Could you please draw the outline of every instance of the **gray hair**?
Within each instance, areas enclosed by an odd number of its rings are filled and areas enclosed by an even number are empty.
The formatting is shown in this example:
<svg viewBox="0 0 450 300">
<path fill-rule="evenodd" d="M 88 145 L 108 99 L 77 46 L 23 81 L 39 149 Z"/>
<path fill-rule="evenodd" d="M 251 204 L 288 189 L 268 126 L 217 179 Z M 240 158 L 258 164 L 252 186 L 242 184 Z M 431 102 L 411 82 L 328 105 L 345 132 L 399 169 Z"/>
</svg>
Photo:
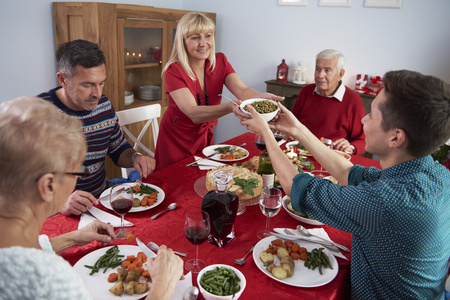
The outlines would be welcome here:
<svg viewBox="0 0 450 300">
<path fill-rule="evenodd" d="M 335 57 L 337 57 L 337 65 L 338 71 L 344 69 L 345 63 L 345 58 L 343 54 L 339 51 L 334 49 L 325 49 L 316 55 L 316 59 L 331 59 Z"/>
</svg>

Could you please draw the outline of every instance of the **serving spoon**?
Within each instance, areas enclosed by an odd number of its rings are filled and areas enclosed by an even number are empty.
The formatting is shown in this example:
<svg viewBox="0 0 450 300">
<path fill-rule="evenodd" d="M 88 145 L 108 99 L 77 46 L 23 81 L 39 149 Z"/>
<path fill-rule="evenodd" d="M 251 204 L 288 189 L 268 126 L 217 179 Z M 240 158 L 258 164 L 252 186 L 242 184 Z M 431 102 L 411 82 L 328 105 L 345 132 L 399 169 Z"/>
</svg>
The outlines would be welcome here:
<svg viewBox="0 0 450 300">
<path fill-rule="evenodd" d="M 159 247 L 156 243 L 152 242 L 149 242 L 148 245 L 148 247 L 152 250 L 156 252 L 158 252 L 159 248 Z M 188 255 L 186 253 L 177 251 L 172 251 L 176 254 L 180 256 L 187 257 Z"/>
<path fill-rule="evenodd" d="M 177 205 L 176 203 L 171 203 L 167 208 L 167 209 L 156 214 L 151 217 L 152 220 L 156 218 L 161 214 L 165 212 L 170 211 L 175 209 Z"/>
<path fill-rule="evenodd" d="M 235 261 L 234 262 L 239 265 L 244 265 L 245 263 L 245 258 L 253 251 L 254 247 L 253 245 L 247 253 L 246 253 L 244 257 L 239 259 L 235 259 Z"/>
<path fill-rule="evenodd" d="M 237 106 L 241 106 L 238 104 L 233 100 L 225 95 L 221 94 L 217 95 L 220 96 L 224 97 L 235 104 Z"/>
</svg>

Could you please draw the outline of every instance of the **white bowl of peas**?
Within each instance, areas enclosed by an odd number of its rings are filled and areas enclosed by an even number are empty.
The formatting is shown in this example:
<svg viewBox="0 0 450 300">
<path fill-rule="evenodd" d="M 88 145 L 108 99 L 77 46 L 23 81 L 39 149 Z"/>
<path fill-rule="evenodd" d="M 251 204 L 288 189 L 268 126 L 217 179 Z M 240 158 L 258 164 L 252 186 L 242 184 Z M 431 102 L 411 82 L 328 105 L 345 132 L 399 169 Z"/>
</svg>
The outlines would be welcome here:
<svg viewBox="0 0 450 300">
<path fill-rule="evenodd" d="M 243 101 L 240 106 L 240 110 L 245 113 L 249 114 L 251 113 L 247 111 L 246 106 L 248 105 L 252 105 L 259 114 L 268 122 L 272 120 L 278 113 L 279 112 L 279 108 L 277 102 L 277 101 L 260 98 L 254 98 L 252 99 L 248 99 Z"/>
<path fill-rule="evenodd" d="M 197 283 L 203 297 L 207 300 L 234 300 L 240 297 L 246 286 L 246 280 L 244 275 L 237 269 L 231 266 L 222 264 L 213 264 L 215 265 L 210 265 L 202 269 L 199 273 L 197 279 Z"/>
</svg>

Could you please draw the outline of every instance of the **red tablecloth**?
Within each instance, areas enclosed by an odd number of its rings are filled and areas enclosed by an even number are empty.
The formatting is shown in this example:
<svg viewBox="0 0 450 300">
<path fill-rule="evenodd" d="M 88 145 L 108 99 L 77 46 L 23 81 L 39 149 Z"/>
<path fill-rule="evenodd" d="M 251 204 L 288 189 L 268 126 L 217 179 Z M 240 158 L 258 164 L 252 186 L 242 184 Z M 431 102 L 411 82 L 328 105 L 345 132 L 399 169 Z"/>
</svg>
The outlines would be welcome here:
<svg viewBox="0 0 450 300">
<path fill-rule="evenodd" d="M 234 265 L 234 259 L 242 257 L 252 245 L 256 244 L 259 240 L 256 235 L 258 231 L 265 228 L 266 217 L 260 212 L 258 205 L 247 206 L 245 213 L 236 218 L 235 228 L 236 238 L 223 248 L 206 243 L 199 246 L 199 257 L 209 264 L 221 263 L 236 266 L 246 276 L 247 286 L 240 299 L 299 299 L 344 299 L 349 298 L 350 288 L 350 253 L 344 253 L 348 261 L 338 258 L 339 272 L 333 281 L 323 286 L 314 288 L 302 288 L 285 285 L 270 278 L 261 272 L 254 262 L 251 255 L 247 257 L 247 263 L 243 266 Z M 186 163 L 193 161 L 191 157 L 150 175 L 143 181 L 156 185 L 164 190 L 166 197 L 163 203 L 154 209 L 142 212 L 126 214 L 125 218 L 136 225 L 132 228 L 136 236 L 144 242 L 154 241 L 158 244 L 165 244 L 175 250 L 187 252 L 189 256 L 183 260 L 193 258 L 195 254 L 195 248 L 184 236 L 184 222 L 186 214 L 189 210 L 201 207 L 202 197 L 198 195 L 194 189 L 194 183 L 208 172 L 200 170 L 196 167 L 184 167 Z M 60 214 L 47 219 L 40 233 L 51 237 L 77 229 L 79 217 L 66 217 Z M 93 242 L 88 245 L 72 248 L 62 253 L 63 257 L 73 265 L 82 257 L 93 250 L 103 247 L 99 242 Z M 249 158 L 260 154 L 259 150 L 254 146 L 254 133 L 246 133 L 223 143 L 226 144 L 239 145 L 246 141 L 246 148 L 250 153 Z M 294 228 L 300 223 L 293 219 L 282 209 L 279 214 L 271 219 L 270 228 Z M 325 225 L 323 227 L 332 240 L 351 249 L 351 234 Z M 378 161 L 352 155 L 352 163 L 381 168 Z M 166 213 L 154 220 L 150 220 L 150 216 L 165 209 L 172 202 L 177 203 L 177 207 L 174 211 Z M 112 244 L 128 244 L 122 241 L 116 241 Z M 196 286 L 196 274 L 192 281 Z M 308 228 L 317 227 L 304 224 Z M 200 295 L 198 299 L 204 299 Z M 108 210 L 99 205 L 103 209 Z"/>
</svg>

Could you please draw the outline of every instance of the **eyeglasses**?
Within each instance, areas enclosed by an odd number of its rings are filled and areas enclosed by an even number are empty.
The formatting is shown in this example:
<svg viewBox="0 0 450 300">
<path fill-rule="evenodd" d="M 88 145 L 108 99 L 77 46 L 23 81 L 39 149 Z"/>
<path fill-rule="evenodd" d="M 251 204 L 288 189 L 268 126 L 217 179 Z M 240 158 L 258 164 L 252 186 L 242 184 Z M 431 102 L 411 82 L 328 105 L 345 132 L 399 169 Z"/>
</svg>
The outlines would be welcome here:
<svg viewBox="0 0 450 300">
<path fill-rule="evenodd" d="M 44 175 L 47 173 L 57 174 L 58 173 L 62 174 L 78 176 L 78 178 L 85 178 L 89 176 L 90 174 L 87 167 L 83 165 L 82 165 L 79 172 L 47 172 L 39 176 L 36 180 L 36 182 Z"/>
<path fill-rule="evenodd" d="M 80 178 L 84 178 L 89 176 L 90 174 L 86 166 L 82 165 L 79 172 L 61 172 L 64 174 L 71 175 L 75 175 L 79 177 Z"/>
</svg>

